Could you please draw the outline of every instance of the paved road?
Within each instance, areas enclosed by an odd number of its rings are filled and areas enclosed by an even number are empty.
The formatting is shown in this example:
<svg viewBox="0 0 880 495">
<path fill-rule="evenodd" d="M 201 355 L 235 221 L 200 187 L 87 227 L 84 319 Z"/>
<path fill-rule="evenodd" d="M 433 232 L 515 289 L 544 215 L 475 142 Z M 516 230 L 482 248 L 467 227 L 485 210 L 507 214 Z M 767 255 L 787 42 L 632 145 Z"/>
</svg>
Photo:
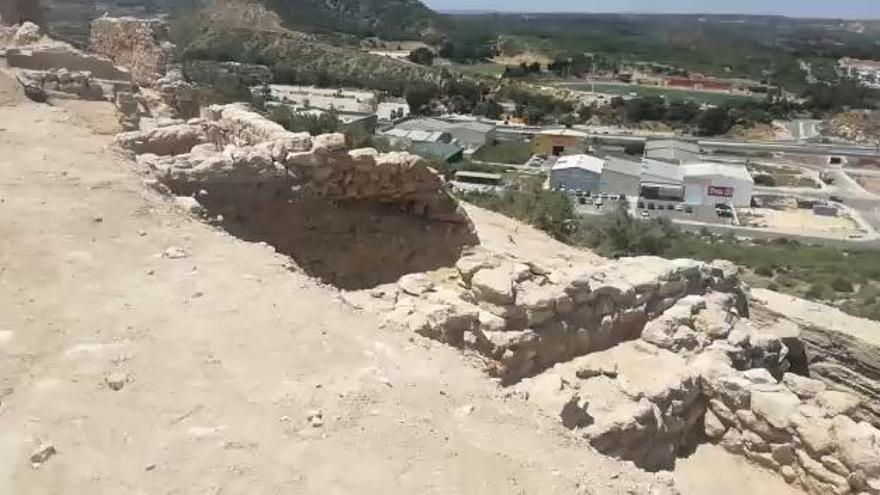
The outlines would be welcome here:
<svg viewBox="0 0 880 495">
<path fill-rule="evenodd" d="M 720 138 L 714 139 L 701 139 L 689 137 L 676 137 L 680 140 L 695 142 L 704 150 L 736 152 L 781 152 L 807 155 L 830 156 L 842 156 L 860 158 L 880 158 L 880 149 L 873 146 L 795 142 L 740 141 Z M 583 132 L 591 139 L 612 143 L 642 143 L 647 141 L 650 137 L 621 134 L 599 134 L 590 132 L 588 128 L 576 125 L 574 129 Z M 498 126 L 497 132 L 500 137 L 529 137 L 554 128 L 548 128 L 528 126 L 503 126 Z"/>
</svg>

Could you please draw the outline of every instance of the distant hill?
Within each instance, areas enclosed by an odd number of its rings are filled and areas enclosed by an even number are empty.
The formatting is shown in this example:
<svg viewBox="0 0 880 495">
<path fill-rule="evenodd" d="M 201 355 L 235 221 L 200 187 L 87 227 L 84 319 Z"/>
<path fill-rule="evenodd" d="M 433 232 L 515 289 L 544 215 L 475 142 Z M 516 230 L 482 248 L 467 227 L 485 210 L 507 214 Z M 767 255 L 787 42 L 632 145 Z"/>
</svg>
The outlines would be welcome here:
<svg viewBox="0 0 880 495">
<path fill-rule="evenodd" d="M 432 30 L 442 24 L 441 16 L 430 9 L 418 0 L 261 0 L 265 5 L 280 15 L 283 20 L 289 27 L 301 30 L 322 30 L 343 32 L 363 37 L 372 36 L 393 40 L 404 39 L 417 39 L 427 30 Z"/>
<path fill-rule="evenodd" d="M 443 17 L 431 10 L 418 0 L 259 0 L 264 6 L 278 14 L 285 27 L 305 32 L 338 32 L 361 37 L 374 36 L 390 40 L 415 40 L 443 24 Z M 75 42 L 83 42 L 87 39 L 89 22 L 107 12 L 113 15 L 143 15 L 184 10 L 194 10 L 216 0 L 26 0 L 27 4 L 39 6 L 51 31 L 60 36 Z"/>
</svg>

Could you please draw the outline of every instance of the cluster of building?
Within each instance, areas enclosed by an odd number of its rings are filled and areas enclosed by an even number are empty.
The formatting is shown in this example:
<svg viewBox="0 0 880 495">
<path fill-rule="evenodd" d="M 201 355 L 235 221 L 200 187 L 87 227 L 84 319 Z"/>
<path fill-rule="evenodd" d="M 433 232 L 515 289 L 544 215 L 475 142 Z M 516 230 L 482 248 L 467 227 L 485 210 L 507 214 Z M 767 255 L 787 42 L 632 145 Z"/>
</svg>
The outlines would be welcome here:
<svg viewBox="0 0 880 495">
<path fill-rule="evenodd" d="M 854 59 L 845 57 L 839 61 L 838 65 L 840 72 L 844 75 L 855 79 L 867 86 L 875 88 L 880 88 L 880 61 Z"/>
<path fill-rule="evenodd" d="M 550 168 L 550 186 L 556 189 L 594 194 L 622 195 L 649 199 L 680 202 L 690 205 L 708 205 L 725 204 L 738 207 L 750 206 L 754 182 L 748 170 L 742 166 L 706 162 L 701 160 L 698 147 L 694 144 L 669 140 L 659 141 L 649 141 L 646 146 L 645 155 L 641 160 L 613 157 L 602 158 L 583 153 L 561 155 Z M 537 137 L 535 142 L 544 142 L 548 140 Z M 561 147 L 562 141 L 551 141 Z"/>
<path fill-rule="evenodd" d="M 362 142 L 374 134 L 380 124 L 393 124 L 407 118 L 410 114 L 409 105 L 404 101 L 380 101 L 377 93 L 371 91 L 351 90 L 305 86 L 272 84 L 252 87 L 252 91 L 257 92 L 268 91 L 268 99 L 276 104 L 283 105 L 296 111 L 313 115 L 332 112 L 339 120 L 342 126 L 341 131 L 352 138 L 354 143 Z"/>
<path fill-rule="evenodd" d="M 450 122 L 434 118 L 416 118 L 403 121 L 381 133 L 398 145 L 406 148 L 413 152 L 422 156 L 444 162 L 453 162 L 462 159 L 465 154 L 470 154 L 482 147 L 494 144 L 497 138 L 497 132 L 495 123 L 479 121 L 462 121 Z"/>
</svg>

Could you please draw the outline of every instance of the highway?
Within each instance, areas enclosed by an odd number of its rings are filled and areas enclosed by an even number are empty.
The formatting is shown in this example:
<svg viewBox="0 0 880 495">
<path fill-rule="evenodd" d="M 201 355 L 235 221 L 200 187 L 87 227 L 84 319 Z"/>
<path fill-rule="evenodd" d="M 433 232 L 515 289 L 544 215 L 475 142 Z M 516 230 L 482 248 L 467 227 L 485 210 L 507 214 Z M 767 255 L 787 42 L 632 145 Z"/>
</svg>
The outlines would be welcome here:
<svg viewBox="0 0 880 495">
<path fill-rule="evenodd" d="M 844 144 L 827 144 L 791 141 L 791 142 L 743 141 L 722 138 L 704 139 L 689 137 L 675 137 L 676 140 L 695 142 L 704 150 L 709 151 L 736 152 L 755 152 L 788 153 L 805 155 L 836 156 L 855 158 L 880 158 L 880 148 L 871 146 Z M 591 139 L 597 142 L 611 144 L 644 143 L 650 138 L 663 139 L 669 139 L 669 136 L 637 136 L 629 134 L 610 134 L 590 132 L 588 128 L 581 126 L 574 126 L 573 130 L 583 132 Z M 564 128 L 551 128 L 528 126 L 510 126 L 498 125 L 497 132 L 500 138 L 518 138 L 531 137 L 542 132 L 553 130 L 560 130 Z"/>
</svg>

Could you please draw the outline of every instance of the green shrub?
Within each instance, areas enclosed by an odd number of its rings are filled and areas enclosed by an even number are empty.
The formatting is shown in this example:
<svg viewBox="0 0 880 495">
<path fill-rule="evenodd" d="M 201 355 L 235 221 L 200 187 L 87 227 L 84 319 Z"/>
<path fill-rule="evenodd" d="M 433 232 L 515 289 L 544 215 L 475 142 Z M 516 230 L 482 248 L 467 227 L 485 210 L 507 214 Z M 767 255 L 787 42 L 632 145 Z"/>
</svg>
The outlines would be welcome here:
<svg viewBox="0 0 880 495">
<path fill-rule="evenodd" d="M 833 280 L 831 284 L 831 288 L 835 291 L 839 293 L 854 293 L 854 287 L 852 283 L 848 280 L 842 277 L 838 277 Z"/>
<path fill-rule="evenodd" d="M 806 294 L 806 297 L 810 299 L 817 300 L 826 301 L 834 298 L 835 295 L 833 289 L 829 285 L 825 283 L 820 282 L 812 284 L 810 288 Z"/>
<path fill-rule="evenodd" d="M 774 270 L 772 266 L 766 265 L 761 265 L 755 269 L 755 274 L 761 276 L 771 278 L 774 276 Z"/>
</svg>

